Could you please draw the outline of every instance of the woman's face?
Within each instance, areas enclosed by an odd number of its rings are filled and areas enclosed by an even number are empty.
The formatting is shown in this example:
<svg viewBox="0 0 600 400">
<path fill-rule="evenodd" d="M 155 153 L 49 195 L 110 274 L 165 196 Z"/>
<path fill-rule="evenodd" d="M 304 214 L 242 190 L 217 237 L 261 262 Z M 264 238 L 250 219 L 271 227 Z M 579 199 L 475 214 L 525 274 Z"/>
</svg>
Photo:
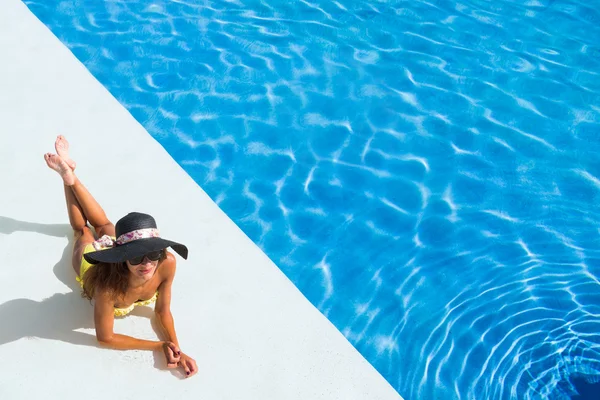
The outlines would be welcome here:
<svg viewBox="0 0 600 400">
<path fill-rule="evenodd" d="M 155 258 L 154 256 L 150 257 L 144 256 L 141 262 L 136 265 L 132 265 L 129 260 L 126 263 L 130 273 L 138 279 L 142 281 L 146 281 L 152 278 L 156 269 L 158 265 L 158 260 L 153 261 L 149 258 Z"/>
</svg>

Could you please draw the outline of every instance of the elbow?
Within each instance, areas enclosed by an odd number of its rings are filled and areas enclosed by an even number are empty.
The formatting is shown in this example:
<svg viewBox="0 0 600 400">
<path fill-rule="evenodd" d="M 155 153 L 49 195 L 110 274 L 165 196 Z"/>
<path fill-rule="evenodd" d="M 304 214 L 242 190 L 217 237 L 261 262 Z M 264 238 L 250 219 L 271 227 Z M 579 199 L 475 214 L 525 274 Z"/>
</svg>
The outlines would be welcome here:
<svg viewBox="0 0 600 400">
<path fill-rule="evenodd" d="M 97 335 L 96 337 L 98 345 L 101 347 L 108 348 L 112 348 L 113 339 L 112 335 Z"/>
<path fill-rule="evenodd" d="M 171 317 L 172 319 L 171 311 L 168 309 L 165 310 L 155 309 L 155 315 L 160 319 L 162 319 L 166 317 Z"/>
</svg>

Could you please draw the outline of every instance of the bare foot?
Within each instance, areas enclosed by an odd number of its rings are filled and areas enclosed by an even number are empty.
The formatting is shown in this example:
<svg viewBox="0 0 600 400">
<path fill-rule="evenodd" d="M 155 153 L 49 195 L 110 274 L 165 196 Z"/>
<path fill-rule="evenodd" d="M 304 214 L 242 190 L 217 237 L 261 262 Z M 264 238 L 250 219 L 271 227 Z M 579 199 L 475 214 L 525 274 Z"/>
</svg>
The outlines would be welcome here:
<svg viewBox="0 0 600 400">
<path fill-rule="evenodd" d="M 62 158 L 73 171 L 76 167 L 76 163 L 70 158 L 69 153 L 69 143 L 65 137 L 61 135 L 58 135 L 55 144 L 55 149 L 58 156 Z"/>
<path fill-rule="evenodd" d="M 65 185 L 70 186 L 74 185 L 76 179 L 75 175 L 73 171 L 63 159 L 59 156 L 55 154 L 47 153 L 43 156 L 49 168 L 54 170 L 59 173 L 63 180 Z"/>
</svg>

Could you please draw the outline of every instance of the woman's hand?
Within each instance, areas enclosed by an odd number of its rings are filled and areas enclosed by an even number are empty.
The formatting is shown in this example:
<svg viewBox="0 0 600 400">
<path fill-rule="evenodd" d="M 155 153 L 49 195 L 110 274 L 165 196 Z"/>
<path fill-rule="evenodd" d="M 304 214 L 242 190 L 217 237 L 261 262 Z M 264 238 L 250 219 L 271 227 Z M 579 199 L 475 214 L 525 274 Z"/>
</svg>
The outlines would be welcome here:
<svg viewBox="0 0 600 400">
<path fill-rule="evenodd" d="M 167 364 L 167 368 L 176 368 L 181 359 L 181 351 L 175 343 L 168 341 L 162 343 L 162 348 L 166 358 Z"/>
<path fill-rule="evenodd" d="M 188 378 L 196 374 L 198 370 L 195 360 L 183 353 L 181 353 L 180 356 L 180 360 L 178 364 L 179 366 L 183 368 L 183 370 Z"/>
<path fill-rule="evenodd" d="M 196 374 L 198 370 L 195 360 L 187 355 L 181 352 L 177 345 L 169 341 L 165 341 L 163 344 L 163 349 L 167 362 L 167 367 L 172 368 L 181 367 L 186 375 L 186 377 L 190 377 Z"/>
</svg>

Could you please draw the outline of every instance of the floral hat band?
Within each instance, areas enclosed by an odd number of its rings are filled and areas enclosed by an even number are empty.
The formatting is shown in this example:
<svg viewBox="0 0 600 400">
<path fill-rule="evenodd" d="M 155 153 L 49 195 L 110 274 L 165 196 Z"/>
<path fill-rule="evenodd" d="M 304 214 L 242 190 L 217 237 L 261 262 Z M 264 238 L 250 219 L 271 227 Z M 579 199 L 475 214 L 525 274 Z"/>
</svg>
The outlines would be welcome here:
<svg viewBox="0 0 600 400">
<path fill-rule="evenodd" d="M 123 234 L 116 239 L 116 245 L 122 245 L 132 241 L 140 239 L 156 237 L 160 237 L 158 229 L 154 228 L 147 228 L 145 229 L 141 229 L 130 232 Z"/>
<path fill-rule="evenodd" d="M 146 228 L 132 231 L 121 235 L 114 241 L 110 236 L 106 235 L 103 236 L 92 243 L 95 250 L 101 250 L 121 245 L 140 239 L 160 237 L 159 230 L 155 228 Z"/>
</svg>

